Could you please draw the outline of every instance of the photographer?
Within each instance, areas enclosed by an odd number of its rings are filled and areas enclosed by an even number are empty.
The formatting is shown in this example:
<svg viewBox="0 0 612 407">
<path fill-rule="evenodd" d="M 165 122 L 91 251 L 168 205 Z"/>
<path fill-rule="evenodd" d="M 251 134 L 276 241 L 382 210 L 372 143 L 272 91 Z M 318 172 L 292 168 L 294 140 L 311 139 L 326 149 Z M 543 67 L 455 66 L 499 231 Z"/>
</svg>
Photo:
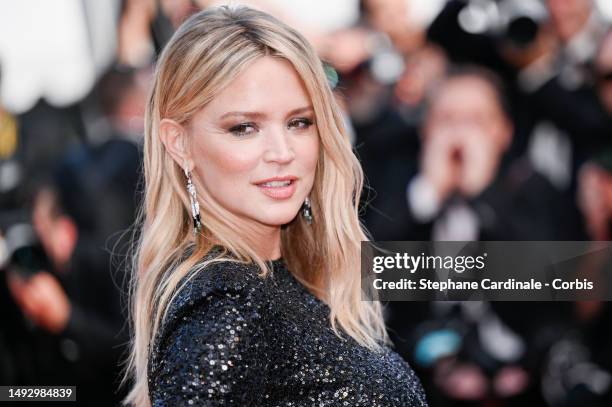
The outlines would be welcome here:
<svg viewBox="0 0 612 407">
<path fill-rule="evenodd" d="M 419 171 L 403 187 L 397 186 L 394 200 L 388 199 L 391 204 L 383 211 L 393 219 L 377 218 L 372 220 L 371 229 L 378 240 L 528 240 L 574 238 L 582 236 L 580 225 L 572 223 L 577 211 L 570 202 L 563 199 L 546 179 L 534 172 L 524 159 L 512 160 L 506 154 L 512 142 L 513 126 L 505 110 L 499 83 L 491 73 L 477 68 L 464 68 L 453 72 L 432 96 L 422 133 L 423 147 Z M 561 217 L 569 220 L 561 224 L 556 220 Z"/>
<path fill-rule="evenodd" d="M 577 168 L 582 160 L 604 144 L 611 128 L 607 115 L 600 106 L 595 90 L 597 75 L 593 70 L 593 59 L 607 29 L 607 25 L 593 0 L 548 0 L 543 3 L 536 0 L 451 0 L 429 28 L 428 37 L 443 47 L 455 63 L 475 63 L 493 70 L 502 77 L 507 86 L 506 94 L 512 108 L 512 116 L 516 125 L 513 145 L 508 154 L 518 157 L 527 155 L 534 170 L 545 177 L 570 199 L 575 192 Z"/>
<path fill-rule="evenodd" d="M 136 187 L 139 154 L 136 146 L 126 141 L 114 140 L 97 147 L 84 147 L 72 151 L 61 164 L 50 184 L 39 189 L 34 200 L 32 219 L 33 226 L 49 261 L 49 269 L 18 273 L 9 266 L 8 283 L 13 298 L 26 319 L 33 324 L 30 336 L 46 338 L 36 350 L 36 374 L 29 385 L 77 385 L 77 399 L 89 405 L 106 405 L 119 402 L 121 395 L 117 393 L 119 368 L 118 364 L 127 336 L 121 294 L 126 290 L 125 262 L 122 257 L 126 248 L 119 238 L 122 230 L 130 226 L 134 216 L 133 192 Z M 113 264 L 108 250 L 112 251 L 119 263 Z"/>
</svg>

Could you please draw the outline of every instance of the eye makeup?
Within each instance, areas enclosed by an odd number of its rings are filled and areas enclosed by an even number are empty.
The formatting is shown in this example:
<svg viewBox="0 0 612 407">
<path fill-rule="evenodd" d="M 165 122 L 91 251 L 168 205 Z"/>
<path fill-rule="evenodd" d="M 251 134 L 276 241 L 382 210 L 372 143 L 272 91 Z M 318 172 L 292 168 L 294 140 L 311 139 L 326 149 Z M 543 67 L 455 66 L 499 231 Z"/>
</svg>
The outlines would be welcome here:
<svg viewBox="0 0 612 407">
<path fill-rule="evenodd" d="M 228 126 L 226 131 L 238 137 L 242 137 L 257 133 L 259 130 L 259 126 L 254 122 L 246 122 Z M 286 127 L 291 130 L 304 131 L 310 128 L 314 124 L 314 120 L 310 118 L 306 117 L 300 117 L 298 118 L 294 118 L 288 121 Z"/>
<path fill-rule="evenodd" d="M 244 136 L 252 134 L 258 131 L 257 127 L 256 127 L 255 123 L 249 122 L 245 123 L 241 123 L 236 125 L 231 126 L 228 130 L 228 132 L 232 133 L 233 135 L 241 137 Z"/>
</svg>

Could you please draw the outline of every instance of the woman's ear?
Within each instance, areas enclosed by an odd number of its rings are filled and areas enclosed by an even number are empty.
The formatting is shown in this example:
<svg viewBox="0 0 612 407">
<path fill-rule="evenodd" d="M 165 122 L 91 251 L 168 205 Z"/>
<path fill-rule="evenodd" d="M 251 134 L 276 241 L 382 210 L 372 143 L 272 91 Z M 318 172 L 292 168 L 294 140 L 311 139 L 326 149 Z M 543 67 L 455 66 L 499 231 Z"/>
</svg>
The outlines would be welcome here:
<svg viewBox="0 0 612 407">
<path fill-rule="evenodd" d="M 159 136 L 166 149 L 180 167 L 184 169 L 185 165 L 191 166 L 191 156 L 188 147 L 187 132 L 185 128 L 174 120 L 168 119 L 162 119 L 160 123 L 159 132 Z"/>
</svg>

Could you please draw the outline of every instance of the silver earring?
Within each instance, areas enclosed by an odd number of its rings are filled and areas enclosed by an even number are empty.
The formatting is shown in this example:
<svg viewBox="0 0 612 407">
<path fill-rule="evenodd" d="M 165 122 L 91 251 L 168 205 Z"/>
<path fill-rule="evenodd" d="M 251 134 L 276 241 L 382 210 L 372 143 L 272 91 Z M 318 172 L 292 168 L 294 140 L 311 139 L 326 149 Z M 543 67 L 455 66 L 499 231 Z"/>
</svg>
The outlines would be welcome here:
<svg viewBox="0 0 612 407">
<path fill-rule="evenodd" d="M 192 180 L 190 170 L 189 172 L 185 167 L 184 172 L 187 179 L 187 188 L 190 199 L 192 214 L 194 225 L 194 236 L 201 231 L 202 227 L 200 215 L 199 204 L 197 199 L 196 190 Z"/>
<path fill-rule="evenodd" d="M 303 206 L 302 210 L 302 214 L 304 218 L 308 225 L 311 225 L 313 220 L 310 202 L 309 197 L 306 197 Z"/>
</svg>

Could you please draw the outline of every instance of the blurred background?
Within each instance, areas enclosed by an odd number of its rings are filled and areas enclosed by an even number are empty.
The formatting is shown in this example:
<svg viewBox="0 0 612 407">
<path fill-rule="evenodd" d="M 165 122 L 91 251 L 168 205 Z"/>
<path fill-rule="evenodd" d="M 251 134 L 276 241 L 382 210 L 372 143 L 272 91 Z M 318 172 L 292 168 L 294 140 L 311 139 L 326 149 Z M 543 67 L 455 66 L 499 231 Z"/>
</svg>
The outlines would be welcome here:
<svg viewBox="0 0 612 407">
<path fill-rule="evenodd" d="M 367 178 L 360 215 L 374 240 L 611 240 L 612 229 L 612 2 L 603 0 L 297 0 L 235 1 L 268 11 L 304 33 L 331 68 L 328 75 L 342 107 L 354 148 Z M 181 22 L 196 11 L 227 2 L 197 0 L 20 0 L 0 0 L 0 385 L 77 385 L 80 405 L 117 405 L 126 389 L 117 387 L 128 334 L 125 296 L 129 261 L 126 253 L 143 184 L 140 176 L 144 107 L 156 56 Z M 612 312 L 607 302 L 572 303 L 396 302 L 387 305 L 387 317 L 396 348 L 418 372 L 432 406 L 611 406 L 612 398 Z M 607 259 L 594 256 L 582 266 L 584 274 L 596 279 Z"/>
</svg>

